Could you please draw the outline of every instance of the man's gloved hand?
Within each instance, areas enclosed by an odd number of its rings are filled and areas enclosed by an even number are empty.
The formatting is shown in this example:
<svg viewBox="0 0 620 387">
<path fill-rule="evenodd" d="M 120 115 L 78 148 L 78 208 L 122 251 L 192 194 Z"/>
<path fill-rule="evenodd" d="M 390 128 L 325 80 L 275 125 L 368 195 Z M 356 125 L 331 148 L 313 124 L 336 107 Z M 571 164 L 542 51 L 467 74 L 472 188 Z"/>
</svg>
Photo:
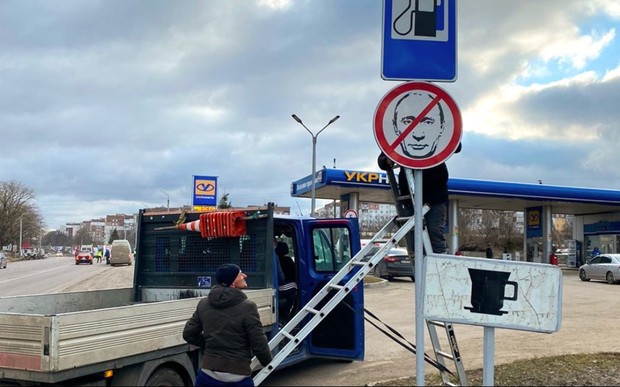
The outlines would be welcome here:
<svg viewBox="0 0 620 387">
<path fill-rule="evenodd" d="M 382 152 L 378 157 L 377 162 L 380 169 L 385 170 L 392 169 L 394 166 L 394 162 L 389 158 Z"/>
</svg>

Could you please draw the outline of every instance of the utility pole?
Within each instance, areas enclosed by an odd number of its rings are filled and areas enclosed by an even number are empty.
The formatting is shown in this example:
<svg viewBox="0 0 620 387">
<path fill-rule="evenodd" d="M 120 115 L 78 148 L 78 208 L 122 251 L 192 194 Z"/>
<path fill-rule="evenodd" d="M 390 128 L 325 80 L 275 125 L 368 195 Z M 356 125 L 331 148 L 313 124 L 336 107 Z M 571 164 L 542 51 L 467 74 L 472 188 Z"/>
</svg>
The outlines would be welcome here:
<svg viewBox="0 0 620 387">
<path fill-rule="evenodd" d="M 23 234 L 23 216 L 24 215 L 20 216 L 20 236 L 18 250 L 20 259 L 22 256 L 22 252 Z"/>
</svg>

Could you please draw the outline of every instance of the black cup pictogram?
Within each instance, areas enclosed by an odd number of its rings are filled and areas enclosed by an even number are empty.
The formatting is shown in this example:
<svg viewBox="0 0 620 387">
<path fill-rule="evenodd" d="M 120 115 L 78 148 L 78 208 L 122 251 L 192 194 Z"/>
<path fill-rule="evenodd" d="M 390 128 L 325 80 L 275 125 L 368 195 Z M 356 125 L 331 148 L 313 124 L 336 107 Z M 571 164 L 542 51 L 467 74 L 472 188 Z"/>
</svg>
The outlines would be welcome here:
<svg viewBox="0 0 620 387">
<path fill-rule="evenodd" d="M 513 281 L 509 281 L 510 272 L 496 271 L 476 269 L 469 268 L 469 274 L 472 282 L 471 307 L 464 307 L 474 313 L 478 313 L 498 315 L 509 313 L 501 310 L 504 300 L 517 300 L 518 294 L 518 284 Z M 505 289 L 506 285 L 512 285 L 514 290 L 512 297 L 505 297 Z"/>
</svg>

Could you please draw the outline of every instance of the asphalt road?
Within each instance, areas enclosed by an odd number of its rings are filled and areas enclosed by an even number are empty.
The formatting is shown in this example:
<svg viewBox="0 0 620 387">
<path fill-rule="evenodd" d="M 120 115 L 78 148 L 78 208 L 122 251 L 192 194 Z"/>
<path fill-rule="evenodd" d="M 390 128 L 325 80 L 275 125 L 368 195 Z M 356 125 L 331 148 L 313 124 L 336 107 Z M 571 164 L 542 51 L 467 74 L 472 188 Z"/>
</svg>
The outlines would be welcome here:
<svg viewBox="0 0 620 387">
<path fill-rule="evenodd" d="M 103 263 L 83 264 L 75 265 L 73 256 L 58 257 L 54 256 L 43 259 L 9 262 L 6 269 L 0 269 L 0 296 L 9 296 L 54 293 L 66 291 L 96 289 L 131 286 L 133 266 L 118 266 L 113 268 Z"/>
</svg>

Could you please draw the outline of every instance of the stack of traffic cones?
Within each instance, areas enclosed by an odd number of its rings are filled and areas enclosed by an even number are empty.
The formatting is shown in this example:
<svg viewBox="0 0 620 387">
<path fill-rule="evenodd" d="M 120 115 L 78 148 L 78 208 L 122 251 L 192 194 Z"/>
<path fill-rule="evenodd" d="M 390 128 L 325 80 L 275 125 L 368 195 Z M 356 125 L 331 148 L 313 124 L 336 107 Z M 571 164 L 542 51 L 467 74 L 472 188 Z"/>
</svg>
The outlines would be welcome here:
<svg viewBox="0 0 620 387">
<path fill-rule="evenodd" d="M 210 212 L 200 214 L 200 219 L 192 222 L 176 224 L 176 229 L 199 232 L 203 238 L 230 237 L 238 237 L 246 234 L 245 211 L 231 211 L 229 212 Z"/>
</svg>

